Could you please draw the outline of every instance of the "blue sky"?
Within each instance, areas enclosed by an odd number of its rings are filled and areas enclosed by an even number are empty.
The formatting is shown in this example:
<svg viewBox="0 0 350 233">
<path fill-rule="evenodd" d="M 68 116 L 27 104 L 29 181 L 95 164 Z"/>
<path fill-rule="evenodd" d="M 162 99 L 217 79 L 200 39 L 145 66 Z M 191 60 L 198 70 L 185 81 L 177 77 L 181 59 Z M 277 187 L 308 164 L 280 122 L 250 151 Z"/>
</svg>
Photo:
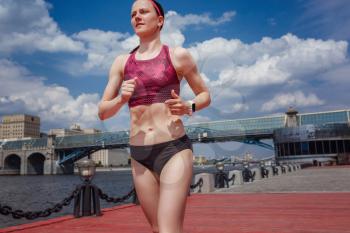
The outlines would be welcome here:
<svg viewBox="0 0 350 233">
<path fill-rule="evenodd" d="M 242 1 L 223 0 L 219 1 L 205 0 L 184 1 L 162 1 L 166 14 L 166 24 L 162 33 L 162 41 L 170 46 L 181 46 L 188 49 L 195 59 L 204 79 L 211 90 L 213 100 L 212 107 L 197 113 L 193 118 L 183 118 L 186 123 L 280 114 L 290 106 L 296 107 L 300 112 L 321 111 L 349 108 L 348 97 L 350 64 L 348 43 L 350 38 L 350 3 L 346 0 L 325 1 L 321 0 L 291 0 L 287 1 L 273 0 L 261 0 Z M 116 55 L 127 52 L 138 43 L 130 24 L 130 9 L 133 1 L 96 0 L 84 1 L 52 0 L 46 1 L 0 0 L 0 115 L 16 113 L 26 113 L 38 115 L 42 118 L 42 130 L 46 131 L 51 128 L 67 128 L 74 123 L 78 123 L 87 128 L 95 127 L 110 131 L 129 128 L 125 123 L 129 118 L 127 107 L 123 108 L 119 115 L 105 122 L 99 121 L 96 114 L 97 105 L 106 84 L 109 66 Z M 182 83 L 182 98 L 187 99 L 194 97 L 186 83 Z M 239 145 L 237 151 L 246 151 L 248 146 Z M 231 148 L 232 144 L 220 146 Z M 208 153 L 214 153 L 212 147 Z"/>
</svg>

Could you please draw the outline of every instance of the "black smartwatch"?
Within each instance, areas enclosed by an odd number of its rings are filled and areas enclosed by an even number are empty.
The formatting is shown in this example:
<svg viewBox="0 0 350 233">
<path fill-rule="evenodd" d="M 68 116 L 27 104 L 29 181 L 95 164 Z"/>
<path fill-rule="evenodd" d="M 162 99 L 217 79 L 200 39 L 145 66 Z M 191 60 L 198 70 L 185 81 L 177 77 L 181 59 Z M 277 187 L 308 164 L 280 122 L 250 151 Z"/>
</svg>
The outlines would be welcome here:
<svg viewBox="0 0 350 233">
<path fill-rule="evenodd" d="M 196 105 L 194 101 L 193 100 L 191 104 L 192 110 L 192 112 L 195 112 L 196 110 Z"/>
<path fill-rule="evenodd" d="M 196 110 L 196 106 L 194 101 L 190 100 L 186 102 L 188 102 L 188 111 L 189 111 L 188 115 L 191 116 L 192 116 L 193 112 L 197 111 Z"/>
</svg>

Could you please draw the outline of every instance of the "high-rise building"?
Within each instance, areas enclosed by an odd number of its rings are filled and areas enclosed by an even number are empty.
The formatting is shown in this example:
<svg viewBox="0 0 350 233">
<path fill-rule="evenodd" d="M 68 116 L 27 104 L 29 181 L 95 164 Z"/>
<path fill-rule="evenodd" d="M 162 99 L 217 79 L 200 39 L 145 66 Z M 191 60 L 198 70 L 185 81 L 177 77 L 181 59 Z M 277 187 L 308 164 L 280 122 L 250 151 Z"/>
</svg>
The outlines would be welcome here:
<svg viewBox="0 0 350 233">
<path fill-rule="evenodd" d="M 16 115 L 11 115 L 3 116 L 1 125 L 0 126 L 0 139 L 27 138 L 27 137 L 34 138 L 39 138 L 40 136 L 40 119 L 38 116 L 34 116 L 22 114 L 18 114 Z"/>
</svg>

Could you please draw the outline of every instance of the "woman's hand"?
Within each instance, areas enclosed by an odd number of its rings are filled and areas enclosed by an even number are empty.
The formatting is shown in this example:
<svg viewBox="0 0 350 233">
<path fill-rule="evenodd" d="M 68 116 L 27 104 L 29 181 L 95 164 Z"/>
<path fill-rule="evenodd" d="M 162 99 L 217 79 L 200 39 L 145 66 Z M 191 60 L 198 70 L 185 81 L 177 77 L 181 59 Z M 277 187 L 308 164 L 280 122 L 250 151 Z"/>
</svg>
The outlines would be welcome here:
<svg viewBox="0 0 350 233">
<path fill-rule="evenodd" d="M 120 95 L 123 102 L 128 102 L 131 97 L 132 96 L 134 91 L 137 84 L 137 77 L 134 78 L 126 81 L 123 81 L 121 88 L 121 95 Z"/>
<path fill-rule="evenodd" d="M 169 99 L 164 102 L 168 106 L 170 110 L 173 115 L 177 115 L 181 116 L 189 113 L 189 108 L 187 102 L 182 101 L 181 97 L 180 96 L 176 94 L 174 90 L 171 91 L 172 99 Z"/>
</svg>

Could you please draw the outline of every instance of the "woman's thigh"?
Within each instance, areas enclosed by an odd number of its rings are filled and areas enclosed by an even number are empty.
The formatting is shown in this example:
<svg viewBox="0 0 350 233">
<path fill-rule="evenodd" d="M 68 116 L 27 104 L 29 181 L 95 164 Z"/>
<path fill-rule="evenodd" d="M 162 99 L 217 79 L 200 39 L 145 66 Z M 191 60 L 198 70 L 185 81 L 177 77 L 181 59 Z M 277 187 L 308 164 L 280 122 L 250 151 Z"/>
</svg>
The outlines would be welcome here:
<svg viewBox="0 0 350 233">
<path fill-rule="evenodd" d="M 159 182 L 158 178 L 155 174 L 138 162 L 133 159 L 131 159 L 132 170 L 133 180 L 138 198 L 141 206 L 145 215 L 151 226 L 155 228 L 158 226 L 157 219 L 157 214 L 159 195 Z"/>
<path fill-rule="evenodd" d="M 175 154 L 166 164 L 163 168 L 160 177 L 160 193 L 158 211 L 158 222 L 160 229 L 160 233 L 162 230 L 167 231 L 168 229 L 177 230 L 180 232 L 181 229 L 176 229 L 182 226 L 185 210 L 188 193 L 192 179 L 192 175 L 193 157 L 191 149 L 185 149 Z"/>
</svg>

